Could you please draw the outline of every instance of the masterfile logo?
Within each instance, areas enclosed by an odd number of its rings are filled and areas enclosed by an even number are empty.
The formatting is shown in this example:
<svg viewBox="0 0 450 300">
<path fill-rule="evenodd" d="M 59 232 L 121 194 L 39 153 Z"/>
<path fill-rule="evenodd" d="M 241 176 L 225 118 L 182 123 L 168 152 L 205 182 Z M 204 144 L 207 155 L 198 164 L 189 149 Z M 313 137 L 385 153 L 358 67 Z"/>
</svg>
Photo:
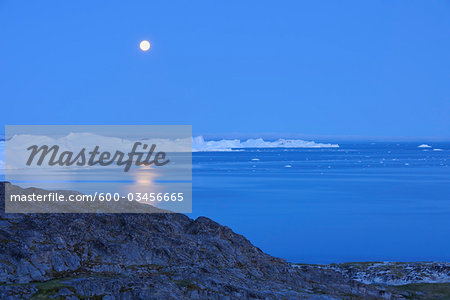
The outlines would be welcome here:
<svg viewBox="0 0 450 300">
<path fill-rule="evenodd" d="M 100 146 L 97 145 L 92 151 L 86 151 L 86 148 L 82 148 L 78 155 L 71 151 L 64 151 L 60 153 L 60 148 L 57 144 L 50 147 L 46 145 L 39 146 L 34 144 L 26 149 L 32 151 L 25 165 L 29 166 L 32 164 L 35 157 L 39 154 L 36 165 L 41 166 L 47 155 L 51 155 L 48 161 L 48 166 L 52 166 L 56 165 L 63 166 L 71 166 L 75 164 L 78 166 L 95 166 L 93 165 L 107 166 L 115 163 L 119 166 L 124 166 L 124 171 L 128 172 L 133 163 L 137 166 L 149 166 L 153 164 L 156 166 L 163 166 L 170 162 L 170 160 L 166 158 L 166 153 L 162 151 L 158 152 L 153 156 L 157 144 L 150 145 L 139 142 L 135 142 L 132 148 L 131 152 L 125 153 L 117 150 L 113 155 L 110 151 L 99 152 Z M 142 146 L 142 150 L 147 153 L 137 152 L 140 146 Z M 145 153 L 145 160 L 143 158 Z"/>
<path fill-rule="evenodd" d="M 40 213 L 67 212 L 71 213 L 102 212 L 113 213 L 136 212 L 191 212 L 192 160 L 192 133 L 191 126 L 158 126 L 154 125 L 136 126 L 109 125 L 105 126 L 69 126 L 35 126 L 15 125 L 5 127 L 5 178 L 11 183 L 6 186 L 6 212 L 23 213 Z M 27 194 L 18 195 L 19 187 L 24 188 Z"/>
</svg>

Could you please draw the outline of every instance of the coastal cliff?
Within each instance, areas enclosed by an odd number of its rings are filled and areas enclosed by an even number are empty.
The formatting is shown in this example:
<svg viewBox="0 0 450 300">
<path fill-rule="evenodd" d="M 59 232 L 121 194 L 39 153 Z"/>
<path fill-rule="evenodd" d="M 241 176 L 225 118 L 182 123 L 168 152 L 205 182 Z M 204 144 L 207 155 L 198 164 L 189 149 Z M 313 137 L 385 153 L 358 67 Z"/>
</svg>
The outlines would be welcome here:
<svg viewBox="0 0 450 300">
<path fill-rule="evenodd" d="M 4 183 L 0 184 L 0 299 L 45 298 L 51 297 L 73 299 L 91 298 L 108 299 L 231 299 L 241 298 L 262 299 L 337 299 L 372 298 L 401 299 L 408 295 L 385 287 L 358 282 L 352 276 L 331 268 L 292 265 L 284 260 L 265 254 L 241 235 L 235 233 L 229 228 L 204 217 L 193 220 L 181 214 L 4 214 Z"/>
</svg>

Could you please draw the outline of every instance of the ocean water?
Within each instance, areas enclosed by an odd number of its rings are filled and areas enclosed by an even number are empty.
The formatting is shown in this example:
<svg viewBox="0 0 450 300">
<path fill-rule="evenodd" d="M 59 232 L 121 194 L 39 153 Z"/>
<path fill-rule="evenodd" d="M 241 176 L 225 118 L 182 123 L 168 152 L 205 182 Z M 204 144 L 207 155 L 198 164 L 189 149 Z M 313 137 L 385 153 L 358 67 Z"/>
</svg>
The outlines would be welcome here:
<svg viewBox="0 0 450 300">
<path fill-rule="evenodd" d="M 258 148 L 247 148 L 236 151 L 193 152 L 193 212 L 190 217 L 206 216 L 247 237 L 253 244 L 269 254 L 286 259 L 292 262 L 322 263 L 358 261 L 450 261 L 450 143 L 430 143 L 431 148 L 420 148 L 418 143 L 339 143 L 340 148 L 263 148 L 274 144 L 257 141 Z M 220 146 L 201 140 L 200 146 L 224 150 L 237 144 L 228 142 Z M 92 182 L 92 189 L 98 190 L 101 183 Z M 84 182 L 78 190 L 83 192 Z M 0 181 L 5 179 L 0 173 Z"/>
<path fill-rule="evenodd" d="M 341 143 L 339 148 L 298 149 L 286 148 L 248 149 L 232 152 L 198 152 L 193 154 L 193 212 L 190 217 L 205 216 L 229 227 L 248 238 L 253 244 L 270 254 L 294 262 L 321 263 L 357 261 L 450 261 L 450 143 L 432 143 L 433 148 L 418 148 L 419 143 Z"/>
</svg>

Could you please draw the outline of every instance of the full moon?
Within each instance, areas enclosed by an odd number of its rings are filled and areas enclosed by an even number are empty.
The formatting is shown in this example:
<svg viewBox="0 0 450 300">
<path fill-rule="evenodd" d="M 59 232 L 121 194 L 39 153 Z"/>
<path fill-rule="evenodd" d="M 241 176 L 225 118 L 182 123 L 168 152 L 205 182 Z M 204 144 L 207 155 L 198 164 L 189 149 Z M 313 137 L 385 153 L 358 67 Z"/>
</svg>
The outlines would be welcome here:
<svg viewBox="0 0 450 300">
<path fill-rule="evenodd" d="M 142 41 L 141 41 L 139 46 L 142 51 L 147 51 L 149 50 L 151 46 L 149 41 L 145 40 L 144 40 Z"/>
</svg>

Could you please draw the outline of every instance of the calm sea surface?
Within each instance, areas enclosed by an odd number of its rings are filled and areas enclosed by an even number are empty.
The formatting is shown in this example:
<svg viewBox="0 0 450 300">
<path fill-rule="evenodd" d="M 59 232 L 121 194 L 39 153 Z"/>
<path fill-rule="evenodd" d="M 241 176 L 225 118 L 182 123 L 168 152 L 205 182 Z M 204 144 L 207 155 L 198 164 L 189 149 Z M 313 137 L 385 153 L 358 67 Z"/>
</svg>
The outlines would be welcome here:
<svg viewBox="0 0 450 300">
<path fill-rule="evenodd" d="M 291 148 L 248 149 L 230 152 L 193 152 L 193 212 L 190 217 L 206 216 L 247 237 L 252 243 L 271 255 L 281 257 L 293 262 L 322 263 L 352 261 L 450 261 L 450 143 L 430 143 L 431 148 L 418 148 L 419 143 L 340 143 L 340 148 L 295 149 Z M 92 190 L 98 190 L 101 183 L 92 182 Z"/>
<path fill-rule="evenodd" d="M 418 148 L 418 143 L 372 143 L 344 144 L 340 148 L 322 149 L 248 149 L 238 152 L 193 153 L 193 217 L 204 215 L 230 227 L 236 232 L 246 236 L 252 243 L 268 253 L 294 262 L 325 263 L 331 262 L 388 260 L 395 261 L 450 260 L 450 143 L 432 143 L 432 148 Z"/>
</svg>

